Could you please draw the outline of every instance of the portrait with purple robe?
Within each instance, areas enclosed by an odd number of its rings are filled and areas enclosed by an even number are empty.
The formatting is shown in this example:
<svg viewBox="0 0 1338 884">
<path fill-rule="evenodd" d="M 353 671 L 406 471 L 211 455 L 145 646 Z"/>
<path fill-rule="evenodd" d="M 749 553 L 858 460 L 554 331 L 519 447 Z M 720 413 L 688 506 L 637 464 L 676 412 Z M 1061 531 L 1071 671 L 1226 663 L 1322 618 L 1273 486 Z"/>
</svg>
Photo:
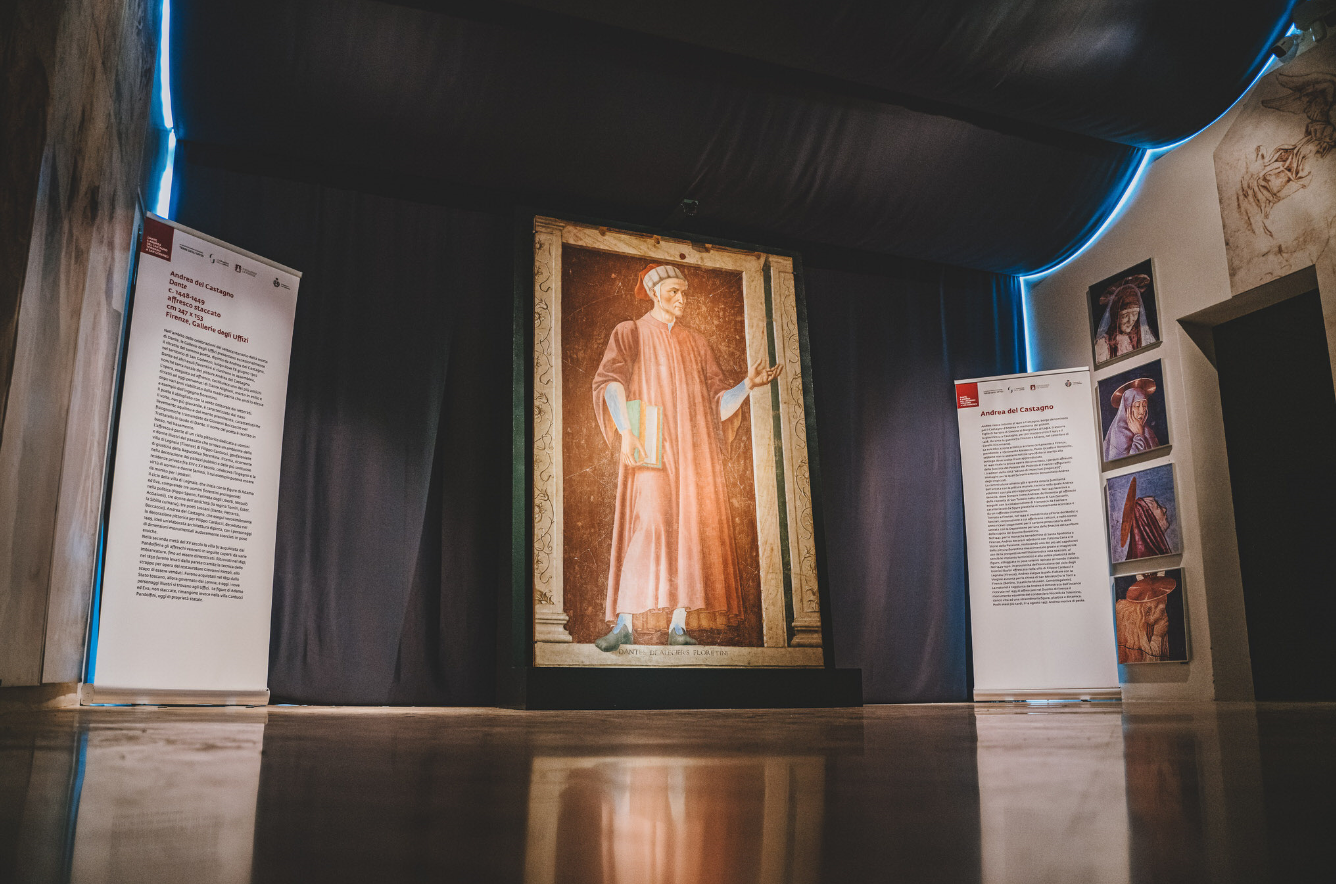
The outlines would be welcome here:
<svg viewBox="0 0 1338 884">
<path fill-rule="evenodd" d="M 1098 395 L 1102 424 L 1101 452 L 1103 461 L 1108 463 L 1169 446 L 1162 361 L 1158 360 L 1097 381 Z"/>
</svg>

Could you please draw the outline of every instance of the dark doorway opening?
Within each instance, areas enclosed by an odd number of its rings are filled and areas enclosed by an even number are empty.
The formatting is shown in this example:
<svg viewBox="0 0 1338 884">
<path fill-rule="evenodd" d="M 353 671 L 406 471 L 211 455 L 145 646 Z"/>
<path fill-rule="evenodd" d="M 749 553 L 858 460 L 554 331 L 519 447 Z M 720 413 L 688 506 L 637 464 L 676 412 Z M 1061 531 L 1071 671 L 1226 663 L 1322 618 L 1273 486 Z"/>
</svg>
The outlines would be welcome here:
<svg viewBox="0 0 1338 884">
<path fill-rule="evenodd" d="M 1335 688 L 1335 426 L 1334 388 L 1319 291 L 1310 291 L 1223 323 L 1213 329 L 1243 585 L 1255 693 L 1258 700 L 1333 700 Z"/>
</svg>

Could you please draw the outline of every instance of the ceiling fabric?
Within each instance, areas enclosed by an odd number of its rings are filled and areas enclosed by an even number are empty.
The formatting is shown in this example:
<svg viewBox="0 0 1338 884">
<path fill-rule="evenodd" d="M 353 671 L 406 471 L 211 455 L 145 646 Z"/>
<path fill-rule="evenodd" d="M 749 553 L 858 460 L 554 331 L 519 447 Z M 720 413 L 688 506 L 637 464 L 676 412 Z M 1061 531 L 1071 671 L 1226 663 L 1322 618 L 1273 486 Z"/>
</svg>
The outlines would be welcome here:
<svg viewBox="0 0 1338 884">
<path fill-rule="evenodd" d="M 955 112 L 970 111 L 1141 147 L 1156 147 L 1182 140 L 1210 123 L 1245 90 L 1286 27 L 1291 0 L 1016 0 L 898 0 L 678 0 L 667 15 L 665 3 L 642 0 L 518 0 L 520 5 L 823 76 L 831 89 L 877 90 L 893 103 L 930 102 Z"/>
<path fill-rule="evenodd" d="M 822 3 L 737 0 L 707 4 L 579 3 L 544 0 L 545 10 L 510 4 L 451 4 L 427 8 L 367 2 L 299 0 L 225 3 L 175 0 L 172 17 L 172 84 L 179 139 L 218 151 L 383 177 L 430 195 L 438 187 L 464 188 L 493 200 L 781 246 L 827 246 L 1017 274 L 1043 267 L 1090 237 L 1127 187 L 1146 145 L 1184 137 L 1222 113 L 1250 80 L 1285 18 L 1286 2 L 1211 6 L 1212 22 L 1189 34 L 1190 4 L 1171 2 Z M 676 211 L 684 198 L 699 201 L 695 216 Z"/>
</svg>

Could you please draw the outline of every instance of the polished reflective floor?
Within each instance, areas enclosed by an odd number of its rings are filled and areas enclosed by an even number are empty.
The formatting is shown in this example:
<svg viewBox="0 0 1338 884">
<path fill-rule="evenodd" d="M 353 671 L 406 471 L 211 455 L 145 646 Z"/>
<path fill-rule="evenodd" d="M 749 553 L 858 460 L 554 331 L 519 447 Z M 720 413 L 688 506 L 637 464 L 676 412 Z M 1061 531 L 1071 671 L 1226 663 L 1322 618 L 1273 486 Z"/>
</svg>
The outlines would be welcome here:
<svg viewBox="0 0 1338 884">
<path fill-rule="evenodd" d="M 824 711 L 526 713 L 509 711 L 273 708 L 267 710 L 99 709 L 0 713 L 0 882 L 371 882 L 429 881 L 604 882 L 1053 882 L 1334 881 L 1334 709 L 1332 705 L 1126 705 L 1122 708 L 1032 707 L 1024 711 L 952 705 Z"/>
</svg>

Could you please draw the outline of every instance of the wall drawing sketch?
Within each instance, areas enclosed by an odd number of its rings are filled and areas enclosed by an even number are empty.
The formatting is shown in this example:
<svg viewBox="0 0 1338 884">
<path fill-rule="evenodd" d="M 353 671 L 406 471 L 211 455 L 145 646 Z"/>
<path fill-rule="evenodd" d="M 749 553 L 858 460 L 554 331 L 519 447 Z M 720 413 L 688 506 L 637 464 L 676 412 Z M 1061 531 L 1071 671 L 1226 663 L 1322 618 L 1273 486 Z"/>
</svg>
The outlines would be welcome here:
<svg viewBox="0 0 1338 884">
<path fill-rule="evenodd" d="M 1260 80 L 1214 154 L 1217 183 L 1233 295 L 1314 264 L 1320 255 L 1334 248 L 1335 118 L 1334 38 L 1330 37 Z"/>
</svg>

